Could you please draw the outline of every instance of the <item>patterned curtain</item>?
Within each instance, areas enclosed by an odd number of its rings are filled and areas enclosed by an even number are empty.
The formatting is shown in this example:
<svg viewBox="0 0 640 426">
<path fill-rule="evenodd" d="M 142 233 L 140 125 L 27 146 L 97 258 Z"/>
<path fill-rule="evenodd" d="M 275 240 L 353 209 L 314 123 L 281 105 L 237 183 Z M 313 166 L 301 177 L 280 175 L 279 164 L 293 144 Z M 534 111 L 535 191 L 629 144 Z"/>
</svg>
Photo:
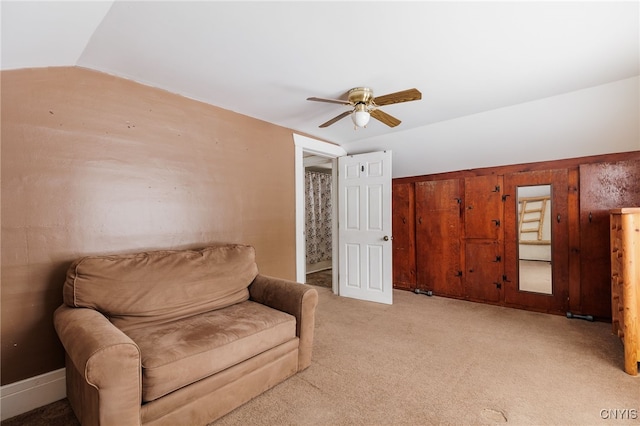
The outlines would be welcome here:
<svg viewBox="0 0 640 426">
<path fill-rule="evenodd" d="M 306 249 L 307 263 L 312 264 L 327 260 L 331 260 L 332 236 L 332 226 L 331 222 L 332 204 L 332 178 L 331 174 L 311 171 L 307 171 L 305 176 L 306 196 Z"/>
</svg>

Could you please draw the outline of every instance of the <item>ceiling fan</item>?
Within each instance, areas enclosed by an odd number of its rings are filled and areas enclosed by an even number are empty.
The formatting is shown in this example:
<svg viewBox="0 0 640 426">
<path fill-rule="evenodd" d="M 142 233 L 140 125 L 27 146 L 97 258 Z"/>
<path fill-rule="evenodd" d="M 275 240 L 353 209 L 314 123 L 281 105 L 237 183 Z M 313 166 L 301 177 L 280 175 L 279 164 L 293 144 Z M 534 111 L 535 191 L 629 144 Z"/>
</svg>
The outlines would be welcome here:
<svg viewBox="0 0 640 426">
<path fill-rule="evenodd" d="M 335 103 L 353 107 L 348 111 L 344 112 L 319 126 L 321 128 L 327 127 L 347 116 L 352 114 L 352 119 L 356 127 L 365 127 L 369 121 L 370 117 L 372 117 L 391 127 L 399 125 L 401 121 L 379 109 L 378 107 L 392 104 L 418 100 L 422 98 L 421 92 L 414 88 L 381 96 L 374 97 L 372 89 L 365 87 L 357 87 L 349 90 L 348 95 L 348 100 L 328 99 L 312 97 L 306 99 L 312 101 Z"/>
</svg>

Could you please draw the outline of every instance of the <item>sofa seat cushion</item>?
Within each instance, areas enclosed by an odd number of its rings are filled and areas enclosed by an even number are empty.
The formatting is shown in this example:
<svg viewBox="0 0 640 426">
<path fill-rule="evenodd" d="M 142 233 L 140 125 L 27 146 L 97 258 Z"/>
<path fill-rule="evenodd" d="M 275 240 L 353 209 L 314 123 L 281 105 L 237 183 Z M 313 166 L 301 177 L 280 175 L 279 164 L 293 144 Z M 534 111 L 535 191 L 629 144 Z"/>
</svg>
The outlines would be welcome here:
<svg viewBox="0 0 640 426">
<path fill-rule="evenodd" d="M 251 301 L 246 301 L 228 307 L 167 323 L 161 323 L 131 330 L 126 332 L 133 341 L 139 346 L 141 354 L 143 383 L 142 396 L 144 402 L 149 402 L 178 389 L 237 364 L 276 346 L 296 338 L 296 320 L 294 316 Z"/>
</svg>

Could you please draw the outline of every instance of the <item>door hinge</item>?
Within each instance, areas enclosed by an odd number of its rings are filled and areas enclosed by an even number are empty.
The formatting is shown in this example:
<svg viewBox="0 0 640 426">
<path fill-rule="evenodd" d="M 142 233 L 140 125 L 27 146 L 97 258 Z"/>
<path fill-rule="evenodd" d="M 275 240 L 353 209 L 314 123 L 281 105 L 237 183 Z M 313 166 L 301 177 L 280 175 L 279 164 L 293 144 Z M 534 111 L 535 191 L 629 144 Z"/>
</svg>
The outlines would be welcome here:
<svg viewBox="0 0 640 426">
<path fill-rule="evenodd" d="M 490 191 L 493 192 L 500 192 L 500 186 L 498 185 L 496 185 L 494 189 L 495 190 Z"/>
<path fill-rule="evenodd" d="M 498 282 L 494 282 L 494 285 L 495 283 L 497 289 L 501 289 L 502 285 L 502 283 Z"/>
<path fill-rule="evenodd" d="M 497 228 L 498 227 L 500 226 L 500 220 L 498 219 L 494 220 L 491 221 L 494 222 Z"/>
<path fill-rule="evenodd" d="M 510 194 L 503 194 L 501 198 L 503 202 L 505 202 L 507 198 L 508 196 L 509 198 Z"/>
<path fill-rule="evenodd" d="M 499 256 L 496 256 L 494 261 L 493 261 L 494 263 L 501 262 L 501 256 L 497 255 Z"/>
<path fill-rule="evenodd" d="M 502 276 L 503 282 L 510 282 L 512 281 L 508 280 L 508 278 L 506 274 Z"/>
</svg>

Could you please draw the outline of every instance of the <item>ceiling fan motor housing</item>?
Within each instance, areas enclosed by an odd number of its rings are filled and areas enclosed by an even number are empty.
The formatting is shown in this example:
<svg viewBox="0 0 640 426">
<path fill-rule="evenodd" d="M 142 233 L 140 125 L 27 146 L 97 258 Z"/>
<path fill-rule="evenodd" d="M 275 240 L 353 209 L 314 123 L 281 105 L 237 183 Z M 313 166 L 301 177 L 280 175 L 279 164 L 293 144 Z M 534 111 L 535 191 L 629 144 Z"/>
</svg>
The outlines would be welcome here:
<svg viewBox="0 0 640 426">
<path fill-rule="evenodd" d="M 361 103 L 368 105 L 373 102 L 373 93 L 372 89 L 365 87 L 357 87 L 349 90 L 348 95 L 348 99 L 351 104 L 355 105 Z"/>
</svg>

